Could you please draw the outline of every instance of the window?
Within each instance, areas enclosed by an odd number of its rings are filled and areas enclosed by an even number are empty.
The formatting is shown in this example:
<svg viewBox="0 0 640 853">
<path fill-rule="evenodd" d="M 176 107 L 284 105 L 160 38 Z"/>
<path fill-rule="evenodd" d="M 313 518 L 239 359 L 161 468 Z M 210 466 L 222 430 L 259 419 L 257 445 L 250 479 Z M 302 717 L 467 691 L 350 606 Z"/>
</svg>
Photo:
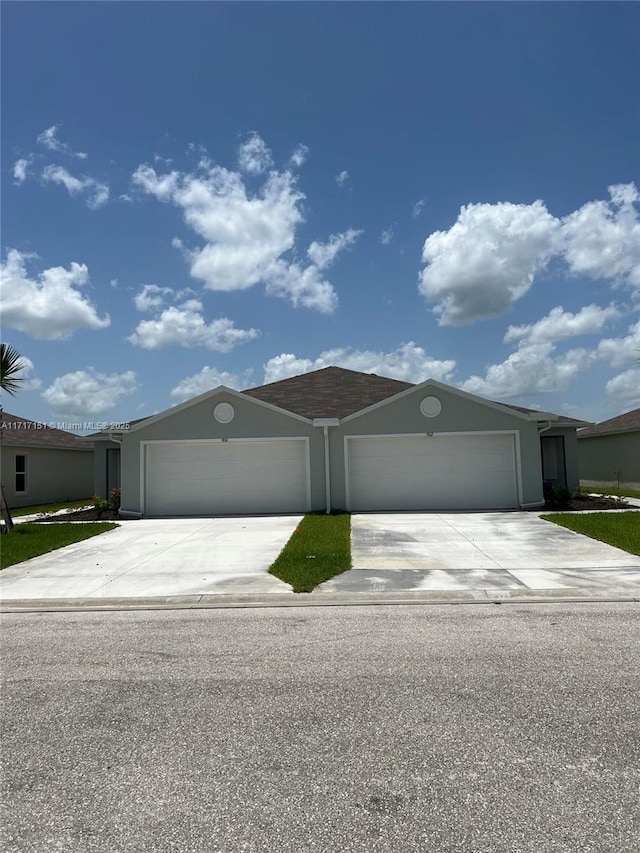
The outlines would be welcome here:
<svg viewBox="0 0 640 853">
<path fill-rule="evenodd" d="M 27 456 L 23 454 L 17 454 L 15 457 L 15 492 L 18 494 L 27 492 Z"/>
</svg>

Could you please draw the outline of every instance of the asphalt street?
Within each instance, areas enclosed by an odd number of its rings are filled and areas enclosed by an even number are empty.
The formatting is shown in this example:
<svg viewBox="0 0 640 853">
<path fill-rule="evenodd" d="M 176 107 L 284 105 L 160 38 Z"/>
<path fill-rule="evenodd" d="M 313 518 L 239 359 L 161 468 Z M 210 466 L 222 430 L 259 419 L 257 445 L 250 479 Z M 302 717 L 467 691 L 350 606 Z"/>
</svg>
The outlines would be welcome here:
<svg viewBox="0 0 640 853">
<path fill-rule="evenodd" d="M 376 853 L 380 851 L 433 853 L 623 853 L 640 849 L 640 722 L 640 604 L 566 604 L 234 609 L 3 614 L 2 623 L 3 852 L 8 853 L 218 853 Z"/>
</svg>

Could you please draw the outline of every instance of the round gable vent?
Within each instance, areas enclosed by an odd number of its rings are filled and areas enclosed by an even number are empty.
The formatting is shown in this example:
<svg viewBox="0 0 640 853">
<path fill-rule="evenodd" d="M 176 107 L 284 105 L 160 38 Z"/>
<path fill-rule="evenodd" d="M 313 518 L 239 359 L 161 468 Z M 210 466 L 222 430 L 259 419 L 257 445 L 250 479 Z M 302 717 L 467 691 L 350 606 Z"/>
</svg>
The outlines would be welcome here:
<svg viewBox="0 0 640 853">
<path fill-rule="evenodd" d="M 229 402 L 221 402 L 215 406 L 213 414 L 217 421 L 222 424 L 228 424 L 233 420 L 235 413 L 234 407 Z"/>
<path fill-rule="evenodd" d="M 439 399 L 434 396 L 427 396 L 420 402 L 420 410 L 423 415 L 430 418 L 435 417 L 441 412 L 442 405 Z"/>
</svg>

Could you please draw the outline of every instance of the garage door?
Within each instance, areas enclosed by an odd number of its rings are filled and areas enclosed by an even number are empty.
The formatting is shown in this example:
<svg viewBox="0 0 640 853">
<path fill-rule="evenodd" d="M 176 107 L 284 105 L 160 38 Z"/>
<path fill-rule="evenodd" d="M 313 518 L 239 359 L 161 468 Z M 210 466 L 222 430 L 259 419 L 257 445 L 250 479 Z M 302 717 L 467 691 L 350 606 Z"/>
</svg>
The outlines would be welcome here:
<svg viewBox="0 0 640 853">
<path fill-rule="evenodd" d="M 517 508 L 516 466 L 513 435 L 490 435 L 370 437 L 351 438 L 347 440 L 348 496 L 349 509 L 364 511 L 486 509 Z"/>
<path fill-rule="evenodd" d="M 182 443 L 168 442 L 146 444 L 145 511 L 147 516 L 176 515 L 202 515 L 295 512 L 303 512 L 309 509 L 308 484 L 308 444 L 306 439 L 255 441 L 215 441 Z"/>
</svg>

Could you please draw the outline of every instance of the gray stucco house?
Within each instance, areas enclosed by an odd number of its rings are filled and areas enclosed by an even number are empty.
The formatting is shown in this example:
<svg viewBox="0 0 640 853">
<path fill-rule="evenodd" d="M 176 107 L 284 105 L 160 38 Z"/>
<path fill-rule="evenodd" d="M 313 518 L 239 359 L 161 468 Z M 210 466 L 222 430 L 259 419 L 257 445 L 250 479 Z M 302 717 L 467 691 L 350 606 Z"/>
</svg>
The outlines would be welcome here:
<svg viewBox="0 0 640 853">
<path fill-rule="evenodd" d="M 640 489 L 640 407 L 577 432 L 578 442 L 580 483 L 585 486 L 595 488 L 626 488 L 634 490 Z"/>
<path fill-rule="evenodd" d="M 538 508 L 543 502 L 543 478 L 574 488 L 578 483 L 576 428 L 587 422 L 488 401 L 432 379 L 417 385 L 375 375 L 331 367 L 240 392 L 221 386 L 159 414 L 131 424 L 129 431 L 95 435 L 96 493 L 106 495 L 114 485 L 122 488 L 121 514 L 132 517 L 326 511 L 496 509 Z"/>
<path fill-rule="evenodd" d="M 1 430 L 1 479 L 8 505 L 13 508 L 70 500 L 89 498 L 93 494 L 94 476 L 93 443 L 68 432 L 31 421 L 4 411 L 0 420 Z"/>
</svg>

